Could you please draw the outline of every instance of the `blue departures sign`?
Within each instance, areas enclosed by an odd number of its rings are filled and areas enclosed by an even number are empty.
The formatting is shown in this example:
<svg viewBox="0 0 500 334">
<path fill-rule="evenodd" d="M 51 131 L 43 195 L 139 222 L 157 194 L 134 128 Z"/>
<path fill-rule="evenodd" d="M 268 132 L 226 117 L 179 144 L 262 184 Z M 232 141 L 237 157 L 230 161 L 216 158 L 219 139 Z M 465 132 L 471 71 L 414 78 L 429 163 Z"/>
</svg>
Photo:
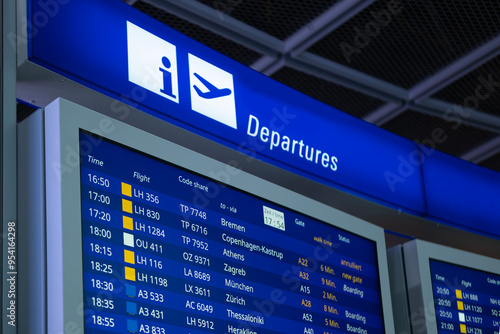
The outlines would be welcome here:
<svg viewBox="0 0 500 334">
<path fill-rule="evenodd" d="M 421 149 L 413 143 L 336 110 L 276 82 L 179 33 L 118 0 L 41 0 L 28 2 L 28 16 L 32 28 L 29 49 L 29 60 L 52 70 L 160 118 L 245 153 L 304 176 L 335 187 L 405 211 L 489 235 L 500 236 L 496 205 L 485 205 L 499 196 L 500 180 L 497 174 L 469 164 L 444 162 L 450 158 L 438 153 L 420 162 Z M 112 104 L 111 109 L 119 116 L 125 111 Z"/>
<path fill-rule="evenodd" d="M 495 235 L 500 236 L 500 211 L 498 207 L 500 196 L 500 174 L 490 170 L 439 152 L 435 152 L 427 157 L 423 166 L 425 177 L 425 187 L 428 204 L 428 215 L 436 219 L 446 222 L 452 222 L 461 228 L 488 235 Z"/>
<path fill-rule="evenodd" d="M 34 21 L 37 15 L 50 9 L 55 12 L 33 36 L 29 48 L 29 60 L 75 80 L 160 118 L 250 155 L 299 174 L 373 200 L 414 213 L 425 212 L 420 168 L 401 158 L 401 152 L 419 152 L 416 144 L 384 131 L 372 125 L 354 118 L 293 90 L 246 67 L 179 33 L 118 0 L 76 0 L 68 1 L 54 0 L 46 1 L 31 1 L 29 14 Z M 118 116 L 123 111 L 112 105 Z"/>
</svg>

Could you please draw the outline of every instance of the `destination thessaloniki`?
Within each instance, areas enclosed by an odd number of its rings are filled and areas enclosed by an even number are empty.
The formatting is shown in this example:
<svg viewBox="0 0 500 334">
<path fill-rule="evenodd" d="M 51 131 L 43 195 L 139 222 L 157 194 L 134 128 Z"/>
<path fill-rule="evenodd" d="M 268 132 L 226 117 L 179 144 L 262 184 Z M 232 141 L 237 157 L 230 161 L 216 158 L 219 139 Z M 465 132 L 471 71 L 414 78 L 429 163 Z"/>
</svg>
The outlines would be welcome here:
<svg viewBox="0 0 500 334">
<path fill-rule="evenodd" d="M 337 171 L 338 165 L 338 158 L 328 153 L 312 147 L 304 143 L 303 139 L 299 140 L 293 139 L 285 135 L 281 136 L 279 132 L 272 130 L 264 126 L 260 127 L 260 123 L 258 118 L 250 114 L 247 129 L 247 134 L 252 137 L 258 137 L 262 142 L 269 143 L 269 148 L 271 151 L 276 148 L 297 156 L 301 158 L 323 167 L 328 168 L 332 171 Z"/>
</svg>

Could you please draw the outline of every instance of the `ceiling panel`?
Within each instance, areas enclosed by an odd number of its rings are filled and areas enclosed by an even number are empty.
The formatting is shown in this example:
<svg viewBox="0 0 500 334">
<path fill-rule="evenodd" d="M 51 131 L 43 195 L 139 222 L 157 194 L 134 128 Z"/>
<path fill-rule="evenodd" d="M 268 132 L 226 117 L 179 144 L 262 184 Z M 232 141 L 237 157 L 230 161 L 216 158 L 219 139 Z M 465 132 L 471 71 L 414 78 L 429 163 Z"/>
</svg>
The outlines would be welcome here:
<svg viewBox="0 0 500 334">
<path fill-rule="evenodd" d="M 223 54 L 245 65 L 249 66 L 262 56 L 262 55 L 255 51 L 247 48 L 210 31 L 171 14 L 142 1 L 138 1 L 133 4 L 134 7 L 150 16 L 197 41 L 202 43 Z"/>
<path fill-rule="evenodd" d="M 448 122 L 441 118 L 425 114 L 412 110 L 407 110 L 384 125 L 383 128 L 413 141 L 426 144 L 433 143 L 428 145 L 441 151 L 448 154 L 459 157 L 474 148 L 498 136 L 497 134 L 470 126 Z"/>
<path fill-rule="evenodd" d="M 354 116 L 361 118 L 383 105 L 386 102 L 371 97 L 353 90 L 316 77 L 296 70 L 288 67 L 284 67 L 270 77 L 285 84 L 305 94 Z"/>
<path fill-rule="evenodd" d="M 336 3 L 336 0 L 266 0 L 256 1 L 234 0 L 197 0 L 200 2 L 219 11 L 221 20 L 224 20 L 224 15 L 228 15 L 268 34 L 281 39 L 285 39 L 304 26 Z"/>
<path fill-rule="evenodd" d="M 498 1 L 455 1 L 411 0 L 413 1 L 377 1 L 311 47 L 310 52 L 406 88 L 410 88 L 442 68 L 496 36 L 500 31 L 500 7 Z M 399 3 L 399 6 L 390 6 L 395 3 Z"/>
<path fill-rule="evenodd" d="M 500 56 L 498 56 L 462 77 L 447 87 L 436 93 L 433 97 L 439 99 L 456 104 L 479 110 L 494 115 L 500 116 Z"/>
</svg>

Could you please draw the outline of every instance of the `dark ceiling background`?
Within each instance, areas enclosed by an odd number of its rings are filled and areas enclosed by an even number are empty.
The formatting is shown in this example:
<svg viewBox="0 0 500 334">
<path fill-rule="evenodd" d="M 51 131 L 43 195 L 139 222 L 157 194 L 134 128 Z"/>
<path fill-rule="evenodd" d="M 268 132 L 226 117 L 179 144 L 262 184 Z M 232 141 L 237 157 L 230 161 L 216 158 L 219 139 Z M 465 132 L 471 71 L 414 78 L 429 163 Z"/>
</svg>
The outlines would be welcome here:
<svg viewBox="0 0 500 334">
<path fill-rule="evenodd" d="M 443 129 L 447 139 L 435 147 L 444 152 L 500 172 L 500 1 L 417 0 L 361 1 L 337 0 L 124 0 L 130 5 L 198 41 L 280 82 L 347 113 L 411 140 L 425 142 L 431 140 L 434 129 Z"/>
</svg>

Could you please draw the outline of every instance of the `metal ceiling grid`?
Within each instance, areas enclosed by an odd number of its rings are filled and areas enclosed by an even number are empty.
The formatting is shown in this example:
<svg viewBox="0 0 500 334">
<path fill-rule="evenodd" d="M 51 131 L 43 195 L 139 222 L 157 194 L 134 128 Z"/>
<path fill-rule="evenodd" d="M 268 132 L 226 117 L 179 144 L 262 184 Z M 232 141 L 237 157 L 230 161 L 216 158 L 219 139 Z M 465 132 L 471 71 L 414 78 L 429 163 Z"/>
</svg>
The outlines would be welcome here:
<svg viewBox="0 0 500 334">
<path fill-rule="evenodd" d="M 159 9 L 143 1 L 137 1 L 132 5 L 137 9 L 163 23 L 191 38 L 210 47 L 215 50 L 247 66 L 249 66 L 263 55 L 240 44 L 238 44 L 219 35 L 176 16 Z"/>
<path fill-rule="evenodd" d="M 336 108 L 366 120 L 412 140 L 422 140 L 428 137 L 434 128 L 446 129 L 447 141 L 437 147 L 445 152 L 478 163 L 488 160 L 500 151 L 500 120 L 496 90 L 475 109 L 466 99 L 476 89 L 480 75 L 497 82 L 500 56 L 500 3 L 492 0 L 473 1 L 389 0 L 288 1 L 283 0 L 250 1 L 234 0 L 125 0 L 144 11 L 145 3 L 150 7 L 146 13 L 179 31 L 242 63 L 262 72 L 285 84 Z M 450 110 L 456 111 L 458 107 L 468 115 L 460 118 L 460 127 L 454 130 L 444 118 Z M 346 58 L 346 50 L 352 53 Z"/>
<path fill-rule="evenodd" d="M 416 0 L 399 2 L 399 6 L 390 6 L 399 1 L 377 1 L 311 47 L 308 51 L 331 60 L 408 89 L 495 36 L 500 32 L 500 5 L 493 1 L 487 3 L 474 1 L 449 1 Z M 481 11 L 486 8 L 490 14 L 485 18 Z"/>
<path fill-rule="evenodd" d="M 448 121 L 444 119 L 425 114 L 412 110 L 408 110 L 401 114 L 382 126 L 384 129 L 416 142 L 425 144 L 431 142 L 430 146 L 435 145 L 436 149 L 448 154 L 459 157 L 476 147 L 481 145 L 496 137 L 497 134 L 473 127 Z M 438 131 L 440 142 L 432 141 L 434 131 Z"/>
<path fill-rule="evenodd" d="M 470 105 L 473 109 L 477 109 L 493 115 L 500 116 L 500 56 L 498 56 L 441 90 L 434 94 L 432 97 L 460 105 Z M 477 99 L 472 98 L 476 96 Z"/>
<path fill-rule="evenodd" d="M 316 77 L 311 75 L 300 72 L 292 68 L 284 67 L 270 77 L 276 80 L 324 103 L 332 106 L 342 111 L 359 118 L 363 117 L 372 111 L 382 106 L 385 102 L 350 89 Z"/>
<path fill-rule="evenodd" d="M 196 0 L 216 10 L 221 14 L 221 19 L 225 14 L 232 17 L 270 35 L 283 40 L 291 35 L 304 26 L 308 24 L 319 15 L 334 5 L 338 1 L 332 0 L 273 0 L 257 1 L 235 0 Z"/>
</svg>

